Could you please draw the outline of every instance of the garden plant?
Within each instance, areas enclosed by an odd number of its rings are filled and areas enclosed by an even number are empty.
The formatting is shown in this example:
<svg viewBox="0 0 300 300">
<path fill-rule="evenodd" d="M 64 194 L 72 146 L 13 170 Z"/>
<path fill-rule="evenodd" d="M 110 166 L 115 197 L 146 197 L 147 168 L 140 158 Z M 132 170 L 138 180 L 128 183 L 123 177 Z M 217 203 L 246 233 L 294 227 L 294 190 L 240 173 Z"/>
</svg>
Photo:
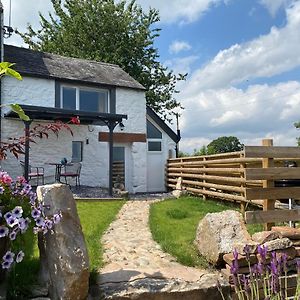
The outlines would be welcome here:
<svg viewBox="0 0 300 300">
<path fill-rule="evenodd" d="M 276 255 L 275 251 L 269 253 L 267 247 L 262 246 L 258 246 L 258 256 L 259 260 L 258 263 L 251 266 L 249 249 L 247 244 L 244 249 L 247 262 L 248 262 L 249 274 L 239 274 L 239 266 L 238 259 L 239 255 L 236 249 L 233 253 L 234 259 L 230 269 L 234 286 L 234 290 L 239 300 L 254 300 L 258 299 L 271 300 L 275 300 L 300 299 L 300 261 L 295 262 L 297 270 L 297 283 L 295 295 L 291 297 L 288 293 L 289 291 L 288 276 L 288 262 L 286 254 L 280 255 Z"/>
</svg>

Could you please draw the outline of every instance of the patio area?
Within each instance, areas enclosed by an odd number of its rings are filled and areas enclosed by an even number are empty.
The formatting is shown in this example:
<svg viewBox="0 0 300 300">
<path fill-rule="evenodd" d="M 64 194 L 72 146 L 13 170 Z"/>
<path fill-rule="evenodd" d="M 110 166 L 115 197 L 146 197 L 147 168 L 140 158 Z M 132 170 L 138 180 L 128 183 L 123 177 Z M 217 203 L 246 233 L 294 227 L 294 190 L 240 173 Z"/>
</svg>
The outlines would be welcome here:
<svg viewBox="0 0 300 300">
<path fill-rule="evenodd" d="M 76 186 L 71 186 L 71 190 L 73 193 L 75 199 L 92 199 L 96 200 L 101 199 L 113 199 L 111 198 L 119 199 L 121 195 L 115 194 L 114 193 L 111 197 L 109 194 L 109 190 L 106 188 L 97 187 L 93 187 L 81 185 L 82 186 L 74 187 Z M 163 192 L 161 193 L 145 193 L 129 194 L 129 199 L 134 200 L 148 200 L 159 199 L 163 200 L 165 199 L 172 198 L 173 197 L 171 193 Z"/>
</svg>

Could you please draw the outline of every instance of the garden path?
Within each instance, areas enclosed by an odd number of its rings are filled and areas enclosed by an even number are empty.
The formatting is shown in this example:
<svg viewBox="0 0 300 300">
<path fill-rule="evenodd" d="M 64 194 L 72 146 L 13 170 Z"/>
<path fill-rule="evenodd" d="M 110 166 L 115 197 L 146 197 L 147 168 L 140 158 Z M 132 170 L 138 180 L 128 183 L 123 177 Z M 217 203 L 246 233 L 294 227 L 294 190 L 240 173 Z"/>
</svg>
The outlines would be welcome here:
<svg viewBox="0 0 300 300">
<path fill-rule="evenodd" d="M 148 299 L 177 299 L 184 299 L 219 299 L 220 296 L 216 287 L 217 281 L 221 280 L 218 274 L 203 270 L 182 266 L 170 255 L 162 251 L 161 247 L 153 240 L 148 224 L 149 212 L 150 205 L 157 200 L 128 201 L 122 208 L 118 215 L 116 220 L 112 223 L 102 239 L 104 250 L 104 259 L 107 265 L 100 270 L 100 274 L 98 280 L 98 286 L 105 299 Z M 154 293 L 157 297 L 159 293 L 161 298 L 153 298 Z"/>
</svg>

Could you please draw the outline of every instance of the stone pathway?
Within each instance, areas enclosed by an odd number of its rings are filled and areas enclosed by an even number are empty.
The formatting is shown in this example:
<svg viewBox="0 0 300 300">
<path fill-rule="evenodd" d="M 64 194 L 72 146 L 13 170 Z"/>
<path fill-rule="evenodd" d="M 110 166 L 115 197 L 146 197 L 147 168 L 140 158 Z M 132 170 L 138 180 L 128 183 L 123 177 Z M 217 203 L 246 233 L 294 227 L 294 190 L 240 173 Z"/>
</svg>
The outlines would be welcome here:
<svg viewBox="0 0 300 300">
<path fill-rule="evenodd" d="M 150 204 L 158 200 L 148 200 L 146 201 L 128 201 L 122 208 L 117 218 L 111 225 L 103 237 L 105 267 L 100 270 L 100 274 L 98 280 L 98 286 L 104 299 L 141 299 L 145 300 L 149 299 L 153 300 L 160 299 L 166 300 L 187 299 L 191 300 L 195 299 L 199 300 L 204 299 L 222 299 L 216 287 L 218 280 L 226 285 L 224 281 L 220 278 L 218 274 L 194 268 L 185 267 L 176 262 L 172 256 L 163 252 L 158 244 L 153 241 L 148 225 L 149 210 Z"/>
</svg>

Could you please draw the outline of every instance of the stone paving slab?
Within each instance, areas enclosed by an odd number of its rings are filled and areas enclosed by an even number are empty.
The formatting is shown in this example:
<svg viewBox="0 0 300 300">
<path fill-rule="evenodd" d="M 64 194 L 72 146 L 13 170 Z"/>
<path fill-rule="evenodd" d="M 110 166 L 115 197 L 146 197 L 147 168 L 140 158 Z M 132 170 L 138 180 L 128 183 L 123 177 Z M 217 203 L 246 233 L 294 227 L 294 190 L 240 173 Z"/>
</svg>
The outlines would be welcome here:
<svg viewBox="0 0 300 300">
<path fill-rule="evenodd" d="M 111 225 L 103 237 L 105 267 L 101 269 L 97 284 L 101 292 L 103 299 L 107 299 L 120 300 L 124 299 L 149 300 L 158 300 L 162 299 L 167 300 L 187 299 L 191 300 L 195 299 L 199 300 L 204 299 L 222 299 L 216 286 L 218 282 L 223 286 L 225 294 L 229 292 L 229 288 L 227 283 L 218 273 L 214 273 L 203 270 L 183 266 L 177 262 L 172 256 L 162 251 L 160 245 L 153 241 L 151 233 L 148 225 L 149 211 L 150 205 L 159 200 L 146 200 L 144 201 L 129 201 L 123 206 L 116 219 Z"/>
</svg>

